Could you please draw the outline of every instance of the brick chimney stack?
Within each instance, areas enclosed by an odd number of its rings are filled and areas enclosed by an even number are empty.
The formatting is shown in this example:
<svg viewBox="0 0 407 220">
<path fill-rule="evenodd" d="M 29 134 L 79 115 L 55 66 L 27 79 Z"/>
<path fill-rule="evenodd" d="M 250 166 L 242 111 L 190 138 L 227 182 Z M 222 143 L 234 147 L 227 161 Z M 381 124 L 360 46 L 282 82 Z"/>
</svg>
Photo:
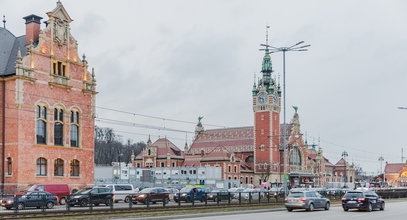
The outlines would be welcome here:
<svg viewBox="0 0 407 220">
<path fill-rule="evenodd" d="M 26 35 L 25 44 L 27 45 L 31 43 L 31 39 L 33 42 L 37 42 L 39 37 L 40 28 L 40 24 L 42 17 L 33 14 L 22 18 L 27 22 L 25 22 L 26 26 Z"/>
</svg>

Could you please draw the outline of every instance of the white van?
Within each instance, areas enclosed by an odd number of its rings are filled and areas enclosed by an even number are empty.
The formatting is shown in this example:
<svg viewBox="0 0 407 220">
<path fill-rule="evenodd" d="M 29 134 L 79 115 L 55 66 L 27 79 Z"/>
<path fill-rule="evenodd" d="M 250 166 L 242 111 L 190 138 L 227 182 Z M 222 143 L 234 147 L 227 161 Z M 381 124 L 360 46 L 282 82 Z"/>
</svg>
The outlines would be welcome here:
<svg viewBox="0 0 407 220">
<path fill-rule="evenodd" d="M 110 189 L 113 194 L 113 201 L 117 203 L 117 202 L 122 201 L 127 202 L 125 203 L 131 202 L 131 195 L 138 192 L 138 191 L 137 187 L 135 190 L 132 184 L 105 184 L 103 185 L 98 185 L 101 187 L 106 187 Z"/>
</svg>

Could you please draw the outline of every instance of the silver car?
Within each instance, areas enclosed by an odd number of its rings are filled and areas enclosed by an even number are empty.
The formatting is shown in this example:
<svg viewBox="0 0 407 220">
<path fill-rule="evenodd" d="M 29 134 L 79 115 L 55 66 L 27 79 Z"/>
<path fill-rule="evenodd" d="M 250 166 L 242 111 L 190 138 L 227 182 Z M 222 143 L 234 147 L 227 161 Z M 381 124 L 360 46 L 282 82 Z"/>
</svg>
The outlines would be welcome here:
<svg viewBox="0 0 407 220">
<path fill-rule="evenodd" d="M 313 191 L 297 191 L 293 192 L 290 192 L 290 193 L 284 201 L 285 207 L 286 207 L 288 211 L 292 211 L 294 209 L 304 209 L 308 211 L 312 211 L 316 208 L 322 208 L 326 210 L 329 210 L 330 206 L 330 200 L 326 198 L 325 198 L 317 192 Z"/>
</svg>

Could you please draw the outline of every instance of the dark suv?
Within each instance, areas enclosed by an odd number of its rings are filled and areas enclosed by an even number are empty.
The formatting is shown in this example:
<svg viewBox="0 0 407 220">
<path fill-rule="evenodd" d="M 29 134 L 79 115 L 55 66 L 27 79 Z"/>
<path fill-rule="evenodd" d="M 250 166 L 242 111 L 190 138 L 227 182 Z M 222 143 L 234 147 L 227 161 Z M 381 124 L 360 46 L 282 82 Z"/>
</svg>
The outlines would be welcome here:
<svg viewBox="0 0 407 220">
<path fill-rule="evenodd" d="M 95 187 L 97 188 L 87 189 L 83 189 L 69 196 L 67 201 L 70 207 L 71 206 L 79 205 L 82 206 L 87 206 L 90 204 L 94 204 L 96 207 L 100 204 L 104 204 L 107 206 L 111 205 L 113 201 L 112 199 L 113 195 L 110 190 L 109 188 L 103 187 Z"/>
<path fill-rule="evenodd" d="M 384 210 L 385 206 L 385 203 L 383 199 L 374 192 L 372 191 L 349 191 L 343 196 L 342 201 L 342 206 L 344 210 L 345 211 L 349 211 L 347 210 L 352 209 L 365 210 L 369 212 L 373 210 L 373 209 L 377 209 Z"/>
<path fill-rule="evenodd" d="M 39 208 L 44 207 L 50 209 L 54 207 L 57 203 L 57 199 L 56 195 L 46 192 L 23 192 L 18 195 L 14 197 L 4 198 L 6 199 L 1 200 L 1 205 L 5 207 L 7 209 L 15 208 L 19 209 L 23 209 L 26 207 L 35 207 Z"/>
<path fill-rule="evenodd" d="M 205 191 L 203 188 L 199 187 L 185 187 L 181 189 L 180 192 L 174 195 L 174 201 L 177 202 L 181 201 L 190 202 L 198 200 L 202 202 L 203 202 L 206 200 Z"/>
<path fill-rule="evenodd" d="M 138 202 L 146 204 L 151 202 L 154 203 L 158 202 L 162 202 L 166 204 L 169 202 L 169 193 L 166 189 L 157 187 L 158 188 L 146 188 L 137 193 L 133 195 L 132 196 L 131 200 L 133 204 L 137 204 Z"/>
</svg>

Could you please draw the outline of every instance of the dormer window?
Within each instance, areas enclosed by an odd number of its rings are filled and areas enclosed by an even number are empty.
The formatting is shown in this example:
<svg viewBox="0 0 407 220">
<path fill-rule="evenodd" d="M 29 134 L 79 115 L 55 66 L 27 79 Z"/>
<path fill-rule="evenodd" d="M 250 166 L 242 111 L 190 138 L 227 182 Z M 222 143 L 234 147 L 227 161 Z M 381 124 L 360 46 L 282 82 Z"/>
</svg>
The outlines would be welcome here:
<svg viewBox="0 0 407 220">
<path fill-rule="evenodd" d="M 53 63 L 53 74 L 56 75 L 62 76 L 66 76 L 66 64 L 63 63 L 59 61 Z"/>
</svg>

